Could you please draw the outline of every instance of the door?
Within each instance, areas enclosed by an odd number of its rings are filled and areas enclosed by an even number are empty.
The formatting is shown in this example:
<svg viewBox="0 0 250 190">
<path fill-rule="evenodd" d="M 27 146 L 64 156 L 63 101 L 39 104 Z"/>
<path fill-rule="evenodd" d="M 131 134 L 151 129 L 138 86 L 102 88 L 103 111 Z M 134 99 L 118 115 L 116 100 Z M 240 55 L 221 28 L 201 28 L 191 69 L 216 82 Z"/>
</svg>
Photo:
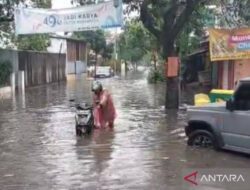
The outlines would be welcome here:
<svg viewBox="0 0 250 190">
<path fill-rule="evenodd" d="M 248 82 L 241 82 L 241 83 L 236 90 L 234 96 L 234 103 L 233 101 L 235 111 L 231 112 L 227 110 L 224 118 L 223 129 L 223 134 L 226 144 L 233 146 L 239 147 L 246 148 L 250 149 L 250 83 Z"/>
<path fill-rule="evenodd" d="M 233 112 L 227 111 L 227 112 L 224 118 L 223 128 L 223 132 L 222 135 L 226 144 L 232 146 L 233 146 L 250 149 L 250 111 L 243 111 L 237 110 Z"/>
</svg>

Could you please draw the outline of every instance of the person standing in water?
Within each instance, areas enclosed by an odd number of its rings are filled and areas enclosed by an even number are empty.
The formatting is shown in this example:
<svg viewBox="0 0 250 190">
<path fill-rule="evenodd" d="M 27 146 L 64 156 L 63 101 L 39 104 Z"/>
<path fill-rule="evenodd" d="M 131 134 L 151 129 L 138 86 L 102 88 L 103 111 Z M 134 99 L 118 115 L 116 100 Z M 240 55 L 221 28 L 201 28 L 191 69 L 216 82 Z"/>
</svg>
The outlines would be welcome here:
<svg viewBox="0 0 250 190">
<path fill-rule="evenodd" d="M 114 121 L 116 117 L 116 112 L 112 98 L 110 94 L 107 90 L 104 90 L 102 85 L 100 81 L 94 81 L 92 84 L 93 99 L 94 111 L 93 110 L 94 118 L 94 122 L 95 128 L 100 129 L 102 129 L 106 127 L 113 128 L 114 126 Z"/>
</svg>

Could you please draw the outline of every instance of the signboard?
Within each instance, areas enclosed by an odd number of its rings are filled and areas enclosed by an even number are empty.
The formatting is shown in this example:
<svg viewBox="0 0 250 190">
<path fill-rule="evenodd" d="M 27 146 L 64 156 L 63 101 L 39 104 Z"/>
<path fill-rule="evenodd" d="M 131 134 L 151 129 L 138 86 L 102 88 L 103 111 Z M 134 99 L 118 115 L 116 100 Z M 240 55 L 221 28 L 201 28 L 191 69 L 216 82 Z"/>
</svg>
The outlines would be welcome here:
<svg viewBox="0 0 250 190">
<path fill-rule="evenodd" d="M 179 60 L 178 57 L 168 57 L 167 68 L 166 67 L 167 71 L 167 77 L 177 77 L 178 75 Z"/>
<path fill-rule="evenodd" d="M 235 29 L 231 30 L 221 29 L 210 29 L 209 33 L 210 35 L 210 49 L 211 61 L 229 60 L 250 59 L 250 28 L 246 28 L 242 29 Z"/>
<path fill-rule="evenodd" d="M 122 12 L 122 4 L 121 0 L 119 4 L 116 8 L 113 1 L 97 4 L 80 7 L 67 9 L 43 9 L 21 8 L 15 9 L 15 24 L 16 34 L 26 34 L 45 33 L 64 32 L 83 31 L 90 30 L 105 29 L 115 27 L 121 27 L 123 23 Z"/>
</svg>

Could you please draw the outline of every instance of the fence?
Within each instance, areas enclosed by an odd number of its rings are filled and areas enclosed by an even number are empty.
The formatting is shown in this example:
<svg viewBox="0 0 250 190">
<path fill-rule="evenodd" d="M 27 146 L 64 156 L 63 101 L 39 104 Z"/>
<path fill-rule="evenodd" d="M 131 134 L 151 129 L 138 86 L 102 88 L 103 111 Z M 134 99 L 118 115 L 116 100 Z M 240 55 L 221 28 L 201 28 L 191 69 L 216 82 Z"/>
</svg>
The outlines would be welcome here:
<svg viewBox="0 0 250 190">
<path fill-rule="evenodd" d="M 66 79 L 65 71 L 66 59 L 66 55 L 64 54 L 61 55 L 48 53 L 33 52 L 29 52 L 21 51 L 23 52 L 19 52 L 19 70 L 21 70 L 25 71 L 25 85 L 28 86 L 32 86 L 49 83 L 61 81 Z"/>
<path fill-rule="evenodd" d="M 26 51 L 4 50 L 0 50 L 0 61 L 8 61 L 12 64 L 13 72 L 16 73 L 21 70 L 25 72 L 25 85 L 26 87 L 39 85 L 49 83 L 61 81 L 66 80 L 66 75 L 65 71 L 66 67 L 66 55 L 64 54 L 45 53 L 39 52 Z M 16 85 L 18 82 L 16 80 Z"/>
<path fill-rule="evenodd" d="M 10 86 L 10 78 L 9 76 L 11 72 L 15 72 L 18 71 L 18 57 L 17 52 L 16 52 L 9 50 L 1 50 L 0 48 L 0 87 L 9 86 Z"/>
</svg>

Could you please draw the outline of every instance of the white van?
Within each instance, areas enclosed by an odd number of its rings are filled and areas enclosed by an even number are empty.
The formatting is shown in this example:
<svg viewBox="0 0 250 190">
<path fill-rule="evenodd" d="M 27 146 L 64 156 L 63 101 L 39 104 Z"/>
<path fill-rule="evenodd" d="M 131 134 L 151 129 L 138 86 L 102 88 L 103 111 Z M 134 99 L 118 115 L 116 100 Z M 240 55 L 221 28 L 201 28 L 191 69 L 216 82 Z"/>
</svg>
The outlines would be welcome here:
<svg viewBox="0 0 250 190">
<path fill-rule="evenodd" d="M 112 76 L 111 67 L 109 66 L 98 66 L 96 70 L 96 77 L 99 78 L 104 78 L 111 77 Z"/>
</svg>

